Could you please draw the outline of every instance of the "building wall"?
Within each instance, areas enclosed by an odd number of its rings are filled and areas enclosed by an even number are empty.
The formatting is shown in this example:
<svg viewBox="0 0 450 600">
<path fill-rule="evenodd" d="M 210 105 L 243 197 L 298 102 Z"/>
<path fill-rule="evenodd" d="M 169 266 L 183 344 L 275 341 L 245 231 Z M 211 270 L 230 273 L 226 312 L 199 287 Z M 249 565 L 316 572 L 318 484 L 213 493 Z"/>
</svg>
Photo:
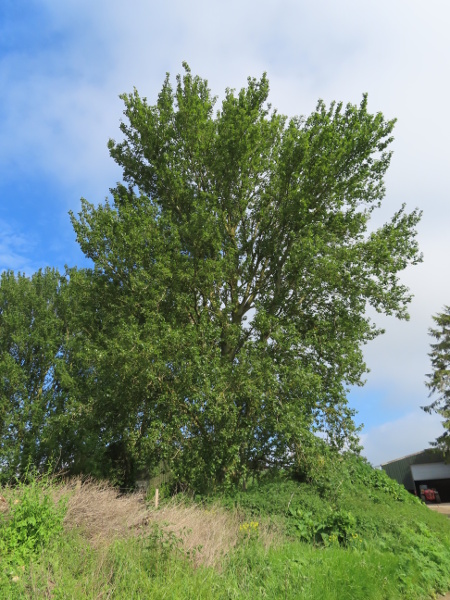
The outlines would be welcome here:
<svg viewBox="0 0 450 600">
<path fill-rule="evenodd" d="M 411 467 L 414 465 L 424 465 L 436 463 L 443 463 L 444 459 L 443 454 L 437 450 L 430 449 L 414 454 L 380 465 L 383 470 L 393 479 L 404 486 L 408 491 L 413 492 L 415 491 L 415 485 L 411 471 Z"/>
</svg>

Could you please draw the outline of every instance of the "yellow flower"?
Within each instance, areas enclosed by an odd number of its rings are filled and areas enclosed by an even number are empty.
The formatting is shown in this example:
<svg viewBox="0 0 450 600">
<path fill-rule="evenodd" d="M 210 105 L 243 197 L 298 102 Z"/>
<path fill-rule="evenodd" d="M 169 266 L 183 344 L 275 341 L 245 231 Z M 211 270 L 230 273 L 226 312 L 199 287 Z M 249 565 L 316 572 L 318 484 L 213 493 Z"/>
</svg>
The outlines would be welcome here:
<svg viewBox="0 0 450 600">
<path fill-rule="evenodd" d="M 245 522 L 239 526 L 239 530 L 244 532 L 255 531 L 258 529 L 259 523 L 257 522 L 252 521 L 249 523 Z"/>
</svg>

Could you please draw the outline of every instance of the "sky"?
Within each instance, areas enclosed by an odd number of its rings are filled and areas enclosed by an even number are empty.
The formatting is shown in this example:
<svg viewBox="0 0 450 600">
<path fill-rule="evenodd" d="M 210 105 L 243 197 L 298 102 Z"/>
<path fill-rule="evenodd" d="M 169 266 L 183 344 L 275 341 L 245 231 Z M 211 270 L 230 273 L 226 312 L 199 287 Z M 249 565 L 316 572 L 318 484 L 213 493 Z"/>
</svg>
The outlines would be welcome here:
<svg viewBox="0 0 450 600">
<path fill-rule="evenodd" d="M 122 175 L 107 151 L 108 138 L 120 138 L 119 125 L 123 110 L 119 95 L 136 89 L 153 104 L 167 71 L 173 76 L 182 71 L 182 61 L 187 61 L 193 72 L 208 80 L 211 90 L 221 98 L 225 89 L 245 87 L 248 76 L 269 75 L 271 104 L 286 116 L 309 115 L 319 100 L 359 103 L 363 93 L 368 92 L 370 112 L 382 112 L 386 118 L 397 118 L 392 164 L 386 178 L 387 194 L 374 220 L 378 225 L 388 220 L 404 202 L 409 210 L 419 207 L 423 212 L 418 238 L 425 262 L 404 272 L 402 279 L 414 294 L 408 322 L 376 317 L 387 332 L 364 348 L 369 371 L 365 386 L 350 391 L 349 402 L 358 412 L 356 422 L 364 425 L 361 436 L 365 456 L 375 465 L 423 449 L 443 431 L 439 416 L 426 414 L 420 407 L 430 402 L 424 380 L 430 371 L 429 353 L 431 318 L 450 303 L 450 283 L 448 263 L 450 255 L 450 179 L 449 158 L 450 120 L 445 115 L 448 108 L 450 53 L 450 3 L 446 0 L 340 0 L 238 0 L 164 0 L 95 0 L 0 0 L 0 272 L 8 268 L 30 275 L 40 267 L 86 266 L 69 220 L 68 210 L 79 211 L 81 196 L 93 203 L 102 202 Z"/>
</svg>

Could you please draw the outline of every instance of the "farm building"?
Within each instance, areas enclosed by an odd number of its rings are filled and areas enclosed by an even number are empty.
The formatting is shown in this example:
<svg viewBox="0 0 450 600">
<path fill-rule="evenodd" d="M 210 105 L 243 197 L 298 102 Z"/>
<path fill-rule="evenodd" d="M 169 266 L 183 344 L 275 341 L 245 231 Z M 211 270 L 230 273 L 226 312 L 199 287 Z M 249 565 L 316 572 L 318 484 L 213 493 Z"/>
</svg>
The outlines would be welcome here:
<svg viewBox="0 0 450 600">
<path fill-rule="evenodd" d="M 446 464 L 442 453 L 434 449 L 428 449 L 380 465 L 387 475 L 399 483 L 404 485 L 407 490 L 420 496 L 420 486 L 425 486 L 436 489 L 439 493 L 440 498 L 442 502 L 450 502 L 450 464 Z"/>
</svg>

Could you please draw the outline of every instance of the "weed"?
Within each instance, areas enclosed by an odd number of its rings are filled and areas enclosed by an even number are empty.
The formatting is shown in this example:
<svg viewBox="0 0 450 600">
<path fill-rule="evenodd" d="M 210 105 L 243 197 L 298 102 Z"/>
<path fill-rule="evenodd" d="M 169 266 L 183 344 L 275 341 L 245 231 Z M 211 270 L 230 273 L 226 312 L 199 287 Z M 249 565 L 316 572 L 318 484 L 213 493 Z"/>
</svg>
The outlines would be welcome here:
<svg viewBox="0 0 450 600">
<path fill-rule="evenodd" d="M 55 504 L 51 494 L 48 480 L 31 478 L 27 483 L 19 482 L 9 495 L 9 510 L 0 516 L 0 552 L 2 556 L 2 561 L 9 564 L 22 565 L 26 563 L 60 534 L 63 530 L 63 521 L 67 508 L 67 503 L 65 497 Z"/>
</svg>

